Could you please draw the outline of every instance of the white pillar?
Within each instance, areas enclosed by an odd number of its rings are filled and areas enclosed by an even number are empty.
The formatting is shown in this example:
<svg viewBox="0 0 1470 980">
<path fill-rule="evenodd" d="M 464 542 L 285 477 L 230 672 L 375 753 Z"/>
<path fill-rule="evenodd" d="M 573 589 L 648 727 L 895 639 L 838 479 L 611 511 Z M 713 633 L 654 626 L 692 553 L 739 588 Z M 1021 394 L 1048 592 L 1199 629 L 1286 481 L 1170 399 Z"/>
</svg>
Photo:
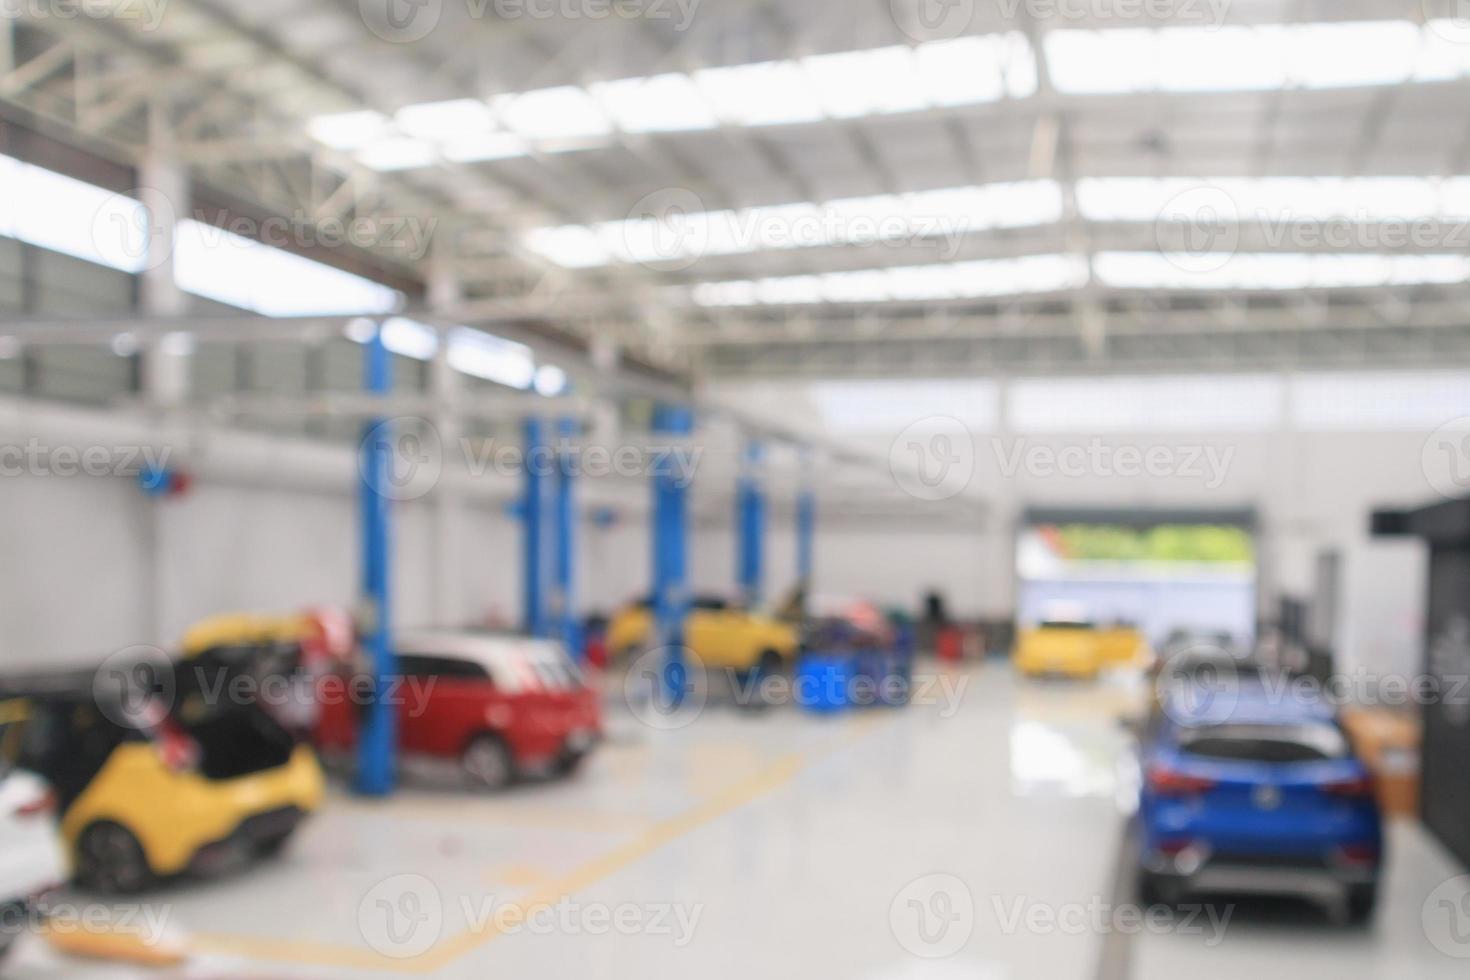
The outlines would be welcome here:
<svg viewBox="0 0 1470 980">
<path fill-rule="evenodd" d="M 190 212 L 192 206 L 188 173 L 171 152 L 173 140 L 165 106 L 155 103 L 150 110 L 150 146 L 139 171 L 138 197 L 146 209 L 148 225 L 147 260 L 140 276 L 142 313 L 148 317 L 182 317 L 189 312 L 189 297 L 175 282 L 173 249 L 175 229 L 179 220 Z M 187 333 L 151 339 L 142 349 L 144 395 L 150 403 L 164 407 L 182 404 L 189 396 L 192 342 Z"/>
</svg>

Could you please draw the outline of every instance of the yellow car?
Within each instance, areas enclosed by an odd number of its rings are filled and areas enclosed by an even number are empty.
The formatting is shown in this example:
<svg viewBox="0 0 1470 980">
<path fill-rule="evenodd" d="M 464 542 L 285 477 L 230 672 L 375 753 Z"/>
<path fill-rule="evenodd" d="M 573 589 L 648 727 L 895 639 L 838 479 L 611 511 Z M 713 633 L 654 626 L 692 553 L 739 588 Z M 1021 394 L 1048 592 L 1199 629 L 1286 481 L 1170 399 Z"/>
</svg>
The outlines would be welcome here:
<svg viewBox="0 0 1470 980">
<path fill-rule="evenodd" d="M 313 749 L 299 744 L 262 710 L 227 706 L 185 723 L 165 709 L 166 701 L 92 682 L 90 675 L 82 683 L 49 684 L 25 697 L 26 718 L 1 747 L 14 762 L 47 778 L 56 791 L 61 834 L 78 881 L 89 888 L 112 893 L 137 893 L 160 879 L 188 871 L 207 871 L 249 856 L 270 856 L 281 850 L 304 817 L 320 807 L 325 781 Z"/>
<path fill-rule="evenodd" d="M 1102 662 L 1109 666 L 1119 666 L 1142 665 L 1148 658 L 1148 644 L 1142 632 L 1134 627 L 1119 624 L 1100 628 L 1097 630 Z"/>
<path fill-rule="evenodd" d="M 800 640 L 797 628 L 770 617 L 733 606 L 718 598 L 695 598 L 685 623 L 685 644 L 699 659 L 704 668 L 743 671 L 759 668 L 764 671 L 774 671 L 792 662 L 799 651 Z M 626 606 L 609 623 L 607 645 L 616 657 L 627 658 L 648 647 L 653 639 L 654 621 L 650 602 L 644 601 Z"/>
<path fill-rule="evenodd" d="M 1107 662 L 1102 633 L 1089 623 L 1079 622 L 1045 622 L 1035 627 L 1022 630 L 1018 638 L 1013 658 L 1016 667 L 1023 675 L 1034 676 L 1055 674 L 1087 679 L 1095 678 Z"/>
</svg>

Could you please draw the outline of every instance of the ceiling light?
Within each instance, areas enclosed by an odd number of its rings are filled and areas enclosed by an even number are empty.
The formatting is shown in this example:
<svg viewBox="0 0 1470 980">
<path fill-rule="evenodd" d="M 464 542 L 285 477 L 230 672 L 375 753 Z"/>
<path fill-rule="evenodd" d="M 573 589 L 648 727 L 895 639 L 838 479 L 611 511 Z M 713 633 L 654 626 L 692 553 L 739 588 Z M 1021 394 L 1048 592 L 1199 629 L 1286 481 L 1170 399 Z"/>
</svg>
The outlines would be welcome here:
<svg viewBox="0 0 1470 980">
<path fill-rule="evenodd" d="M 731 124 L 749 126 L 776 125 L 820 121 L 824 116 L 816 88 L 810 79 L 794 61 L 779 61 L 701 70 L 693 75 L 697 84 L 719 119 Z"/>
<path fill-rule="evenodd" d="M 496 128 L 495 118 L 488 105 L 475 99 L 459 99 L 405 106 L 396 113 L 394 118 L 400 130 L 410 136 L 433 141 L 443 141 L 467 135 L 486 132 Z"/>
<path fill-rule="evenodd" d="M 319 142 L 339 150 L 355 150 L 383 137 L 389 130 L 389 121 L 381 113 L 365 110 L 331 115 L 317 116 L 310 120 L 307 127 L 310 135 Z"/>
<path fill-rule="evenodd" d="M 653 133 L 710 129 L 718 126 L 718 120 L 696 84 L 687 74 L 670 73 L 646 78 L 633 78 L 594 84 L 590 89 L 592 96 L 605 107 L 621 130 L 628 133 Z"/>
<path fill-rule="evenodd" d="M 439 159 L 436 149 L 432 143 L 416 139 L 396 137 L 379 140 L 358 150 L 356 156 L 361 163 L 374 170 L 386 172 L 420 168 L 432 165 Z"/>
<path fill-rule="evenodd" d="M 607 115 L 585 89 L 574 86 L 563 86 L 498 97 L 493 104 L 505 127 L 528 139 L 543 140 L 582 139 L 610 134 L 612 127 Z"/>
</svg>

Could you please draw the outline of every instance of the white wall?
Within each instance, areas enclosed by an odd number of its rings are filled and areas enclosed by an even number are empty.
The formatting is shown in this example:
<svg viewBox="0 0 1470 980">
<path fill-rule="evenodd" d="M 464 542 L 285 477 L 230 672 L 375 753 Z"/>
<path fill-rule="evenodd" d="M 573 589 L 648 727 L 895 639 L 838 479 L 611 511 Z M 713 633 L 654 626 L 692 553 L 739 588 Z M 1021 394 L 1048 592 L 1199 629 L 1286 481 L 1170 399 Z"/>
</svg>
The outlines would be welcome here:
<svg viewBox="0 0 1470 980">
<path fill-rule="evenodd" d="M 171 440 L 198 478 L 193 493 L 179 500 L 147 501 L 130 479 L 25 476 L 0 478 L 0 663 L 85 662 L 132 643 L 174 641 L 189 621 L 234 609 L 289 610 L 310 603 L 350 604 L 356 595 L 357 550 L 354 467 L 349 445 L 330 448 L 258 435 L 158 434 L 130 415 L 0 400 L 0 444 L 38 437 L 60 446 Z M 1270 601 L 1278 591 L 1307 596 L 1318 550 L 1333 547 L 1343 552 L 1342 651 L 1346 663 L 1409 671 L 1417 661 L 1424 560 L 1417 542 L 1371 540 L 1366 523 L 1374 505 L 1424 502 L 1433 496 L 1422 466 L 1424 434 L 1403 432 L 1224 433 L 1202 440 L 1170 433 L 1108 434 L 1104 447 L 1210 447 L 1230 462 L 1218 487 L 1195 476 L 1070 478 L 1001 470 L 998 460 L 1015 448 L 1006 435 L 998 449 L 987 436 L 976 437 L 974 488 L 990 507 L 985 518 L 934 520 L 932 506 L 913 500 L 911 516 L 834 519 L 832 499 L 821 502 L 815 560 L 818 592 L 864 596 L 913 609 L 928 590 L 942 591 L 958 616 L 1007 617 L 1014 603 L 1013 538 L 1020 512 L 1032 505 L 1257 507 L 1263 521 L 1263 577 Z M 506 507 L 519 486 L 511 476 L 477 481 L 455 526 L 461 569 L 453 617 L 461 621 L 520 618 L 520 534 Z M 579 606 L 603 612 L 649 588 L 646 481 L 588 487 L 587 503 L 614 504 L 620 519 L 610 529 L 583 524 Z M 395 588 L 400 625 L 436 622 L 433 498 L 397 505 Z M 728 499 L 716 485 L 731 481 L 726 468 L 701 471 L 695 502 L 700 518 L 691 543 L 691 585 L 699 591 L 730 592 L 734 584 L 734 538 Z M 767 596 L 777 598 L 795 581 L 795 540 L 789 515 L 776 506 L 767 546 Z M 1026 449 L 1088 445 L 1091 436 L 1054 433 L 1026 438 Z"/>
</svg>

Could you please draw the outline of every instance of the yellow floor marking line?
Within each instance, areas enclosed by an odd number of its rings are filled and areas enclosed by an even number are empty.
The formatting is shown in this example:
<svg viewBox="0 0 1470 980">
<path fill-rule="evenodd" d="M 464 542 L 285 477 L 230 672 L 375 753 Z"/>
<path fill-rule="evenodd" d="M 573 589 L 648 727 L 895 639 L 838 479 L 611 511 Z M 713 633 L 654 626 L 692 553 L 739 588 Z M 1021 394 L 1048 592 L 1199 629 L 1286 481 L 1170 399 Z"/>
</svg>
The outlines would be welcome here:
<svg viewBox="0 0 1470 980">
<path fill-rule="evenodd" d="M 511 918 L 518 911 L 522 922 L 532 910 L 553 906 L 564 897 L 583 890 L 624 869 L 669 844 L 790 783 L 804 769 L 816 761 L 871 734 L 881 723 L 897 715 L 864 715 L 850 721 L 823 751 L 808 754 L 794 753 L 782 757 L 759 774 L 731 786 L 678 815 L 656 823 L 639 836 L 605 854 L 591 860 L 511 906 Z M 307 965 L 362 969 L 415 975 L 432 974 L 504 934 L 491 923 L 484 928 L 469 930 L 442 942 L 418 957 L 395 959 L 368 949 L 307 941 L 277 940 L 217 933 L 195 934 L 193 944 L 196 951 Z M 503 912 L 496 917 L 505 922 L 507 916 Z"/>
</svg>

